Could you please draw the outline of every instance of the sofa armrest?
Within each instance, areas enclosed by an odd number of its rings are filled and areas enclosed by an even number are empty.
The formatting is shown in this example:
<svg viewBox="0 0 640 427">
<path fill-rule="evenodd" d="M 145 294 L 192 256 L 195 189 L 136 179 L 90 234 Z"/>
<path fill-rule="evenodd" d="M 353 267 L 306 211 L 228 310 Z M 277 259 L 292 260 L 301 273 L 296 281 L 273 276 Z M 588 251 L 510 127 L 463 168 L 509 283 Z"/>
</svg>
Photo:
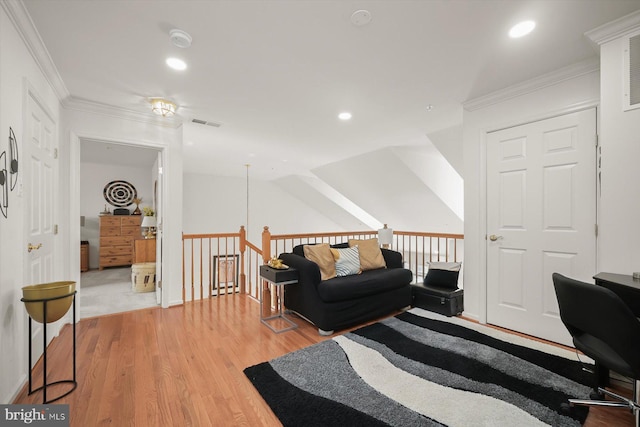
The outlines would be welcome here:
<svg viewBox="0 0 640 427">
<path fill-rule="evenodd" d="M 321 276 L 319 267 L 316 263 L 296 254 L 290 253 L 282 253 L 279 257 L 283 262 L 285 264 L 298 270 L 299 283 L 311 283 L 315 285 L 319 284 L 321 280 Z"/>
<path fill-rule="evenodd" d="M 387 268 L 402 268 L 404 267 L 401 253 L 390 249 L 380 248 L 386 264 Z"/>
</svg>

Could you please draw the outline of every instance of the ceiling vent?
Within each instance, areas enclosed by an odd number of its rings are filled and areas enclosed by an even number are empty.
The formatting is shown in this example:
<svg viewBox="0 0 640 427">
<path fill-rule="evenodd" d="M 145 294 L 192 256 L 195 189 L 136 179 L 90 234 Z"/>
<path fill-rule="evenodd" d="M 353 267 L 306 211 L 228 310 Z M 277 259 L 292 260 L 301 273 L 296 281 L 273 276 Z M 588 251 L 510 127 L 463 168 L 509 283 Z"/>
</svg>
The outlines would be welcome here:
<svg viewBox="0 0 640 427">
<path fill-rule="evenodd" d="M 192 122 L 193 123 L 210 126 L 215 127 L 217 128 L 221 126 L 221 124 L 216 122 L 208 121 L 203 120 L 194 118 L 194 119 L 191 120 Z"/>
</svg>

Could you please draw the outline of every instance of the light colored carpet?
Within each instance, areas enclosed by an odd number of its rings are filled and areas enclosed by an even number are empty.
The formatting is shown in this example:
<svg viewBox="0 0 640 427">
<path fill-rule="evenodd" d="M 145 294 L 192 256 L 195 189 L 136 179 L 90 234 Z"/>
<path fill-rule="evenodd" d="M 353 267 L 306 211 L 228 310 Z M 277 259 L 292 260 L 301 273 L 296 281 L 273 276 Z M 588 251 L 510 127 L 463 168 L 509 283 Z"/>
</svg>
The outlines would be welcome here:
<svg viewBox="0 0 640 427">
<path fill-rule="evenodd" d="M 132 291 L 131 272 L 130 266 L 120 268 L 108 268 L 101 271 L 97 270 L 90 270 L 81 274 L 80 295 L 80 318 L 86 318 L 152 307 L 157 306 L 155 292 L 140 293 Z"/>
</svg>

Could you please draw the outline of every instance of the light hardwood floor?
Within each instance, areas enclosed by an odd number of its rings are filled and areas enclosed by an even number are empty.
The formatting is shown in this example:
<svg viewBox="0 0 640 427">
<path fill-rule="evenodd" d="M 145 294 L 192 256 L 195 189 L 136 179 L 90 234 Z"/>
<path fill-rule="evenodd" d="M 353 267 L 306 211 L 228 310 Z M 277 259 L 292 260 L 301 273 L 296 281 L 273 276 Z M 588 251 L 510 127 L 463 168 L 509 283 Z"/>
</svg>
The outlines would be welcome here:
<svg viewBox="0 0 640 427">
<path fill-rule="evenodd" d="M 190 303 L 169 309 L 153 308 L 81 320 L 77 326 L 77 389 L 56 403 L 70 404 L 70 426 L 85 427 L 107 425 L 118 426 L 279 426 L 279 422 L 243 373 L 244 368 L 327 339 L 318 335 L 317 329 L 301 319 L 296 319 L 300 328 L 276 335 L 259 322 L 259 304 L 245 295 L 234 295 Z M 49 347 L 49 382 L 72 378 L 71 327 L 65 326 L 61 334 Z M 633 426 L 632 416 L 625 410 L 591 409 L 585 427 Z M 42 393 L 27 395 L 25 387 L 14 403 L 41 403 Z M 34 369 L 34 384 L 41 384 L 41 362 Z M 49 387 L 48 396 L 58 395 L 67 385 Z"/>
</svg>

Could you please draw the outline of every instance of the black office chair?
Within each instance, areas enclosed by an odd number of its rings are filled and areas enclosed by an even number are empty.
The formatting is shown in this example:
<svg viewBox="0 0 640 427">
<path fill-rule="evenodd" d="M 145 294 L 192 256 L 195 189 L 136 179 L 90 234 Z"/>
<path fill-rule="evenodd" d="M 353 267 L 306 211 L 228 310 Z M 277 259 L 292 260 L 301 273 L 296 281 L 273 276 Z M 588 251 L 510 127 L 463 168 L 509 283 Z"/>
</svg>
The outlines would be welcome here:
<svg viewBox="0 0 640 427">
<path fill-rule="evenodd" d="M 576 348 L 595 361 L 594 391 L 591 395 L 591 399 L 603 399 L 605 394 L 619 401 L 589 400 L 569 399 L 569 405 L 591 405 L 628 408 L 636 417 L 636 426 L 640 427 L 640 413 L 638 380 L 640 380 L 640 322 L 626 304 L 612 291 L 603 287 L 578 281 L 554 272 L 552 276 L 559 307 L 561 319 L 571 335 Z M 609 369 L 633 380 L 633 401 L 601 387 L 607 383 Z"/>
</svg>

